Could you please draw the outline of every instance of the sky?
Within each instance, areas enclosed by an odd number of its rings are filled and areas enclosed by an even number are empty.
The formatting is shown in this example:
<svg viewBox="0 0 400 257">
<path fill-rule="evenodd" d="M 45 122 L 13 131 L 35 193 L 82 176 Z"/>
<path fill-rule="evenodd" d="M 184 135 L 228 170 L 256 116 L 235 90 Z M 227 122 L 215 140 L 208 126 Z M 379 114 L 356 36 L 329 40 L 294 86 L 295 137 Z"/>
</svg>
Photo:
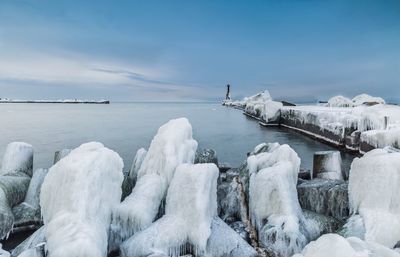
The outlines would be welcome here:
<svg viewBox="0 0 400 257">
<path fill-rule="evenodd" d="M 151 0 L 141 1 L 74 1 L 37 0 L 33 1 L 0 0 L 0 98 L 25 99 L 106 99 L 114 101 L 216 101 L 224 97 L 226 84 L 230 83 L 233 98 L 238 99 L 268 89 L 273 98 L 298 102 L 325 100 L 332 96 L 339 94 L 350 97 L 363 93 L 380 96 L 391 102 L 400 102 L 400 1 L 375 0 L 317 1 L 310 0 L 284 1 L 237 1 L 207 0 L 155 1 Z"/>
</svg>

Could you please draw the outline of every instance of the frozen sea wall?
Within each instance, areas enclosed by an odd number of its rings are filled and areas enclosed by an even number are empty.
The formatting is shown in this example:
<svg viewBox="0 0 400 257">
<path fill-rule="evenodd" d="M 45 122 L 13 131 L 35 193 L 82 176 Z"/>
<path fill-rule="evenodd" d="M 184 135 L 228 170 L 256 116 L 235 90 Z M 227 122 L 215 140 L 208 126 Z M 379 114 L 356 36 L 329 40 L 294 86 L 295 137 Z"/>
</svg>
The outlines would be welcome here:
<svg viewBox="0 0 400 257">
<path fill-rule="evenodd" d="M 376 148 L 381 148 L 387 146 L 400 147 L 400 106 L 396 105 L 386 104 L 383 98 L 362 94 L 351 99 L 341 96 L 332 97 L 326 105 L 291 106 L 285 105 L 280 102 L 273 101 L 268 91 L 266 91 L 239 101 L 223 102 L 224 105 L 242 109 L 244 114 L 260 121 L 260 124 L 267 126 L 272 124 L 286 127 L 307 135 L 311 137 L 335 146 L 344 148 L 350 151 L 355 151 L 363 153 Z"/>
</svg>

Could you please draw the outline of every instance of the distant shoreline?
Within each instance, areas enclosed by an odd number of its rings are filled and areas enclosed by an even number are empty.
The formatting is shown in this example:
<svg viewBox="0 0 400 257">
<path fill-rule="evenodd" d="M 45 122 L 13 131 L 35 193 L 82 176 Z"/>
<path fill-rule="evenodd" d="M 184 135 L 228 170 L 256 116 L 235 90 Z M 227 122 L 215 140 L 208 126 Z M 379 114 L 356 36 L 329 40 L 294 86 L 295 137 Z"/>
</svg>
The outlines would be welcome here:
<svg viewBox="0 0 400 257">
<path fill-rule="evenodd" d="M 110 101 L 108 100 L 93 101 L 91 100 L 0 100 L 0 103 L 43 103 L 62 104 L 110 104 Z"/>
</svg>

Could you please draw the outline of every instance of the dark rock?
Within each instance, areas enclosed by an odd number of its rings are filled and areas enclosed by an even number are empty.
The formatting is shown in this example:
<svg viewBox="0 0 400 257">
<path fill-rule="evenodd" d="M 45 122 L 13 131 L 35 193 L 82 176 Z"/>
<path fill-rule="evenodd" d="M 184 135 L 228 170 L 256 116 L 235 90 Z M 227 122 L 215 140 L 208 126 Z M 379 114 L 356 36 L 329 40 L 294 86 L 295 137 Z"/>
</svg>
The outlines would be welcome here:
<svg viewBox="0 0 400 257">
<path fill-rule="evenodd" d="M 217 155 L 215 151 L 211 149 L 201 149 L 203 150 L 198 150 L 196 151 L 194 163 L 213 163 L 217 165 L 218 167 L 218 160 Z"/>
</svg>

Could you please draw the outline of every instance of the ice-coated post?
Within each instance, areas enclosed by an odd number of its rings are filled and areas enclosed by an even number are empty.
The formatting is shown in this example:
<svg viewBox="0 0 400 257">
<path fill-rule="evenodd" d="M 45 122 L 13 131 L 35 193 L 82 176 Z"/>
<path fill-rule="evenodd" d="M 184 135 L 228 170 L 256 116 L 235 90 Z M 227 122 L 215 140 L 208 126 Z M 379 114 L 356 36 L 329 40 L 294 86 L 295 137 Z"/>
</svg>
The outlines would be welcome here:
<svg viewBox="0 0 400 257">
<path fill-rule="evenodd" d="M 339 151 L 319 151 L 314 153 L 313 162 L 313 170 L 312 177 L 313 179 L 318 178 L 332 179 L 343 180 L 343 177 L 341 169 L 341 157 Z"/>
</svg>

